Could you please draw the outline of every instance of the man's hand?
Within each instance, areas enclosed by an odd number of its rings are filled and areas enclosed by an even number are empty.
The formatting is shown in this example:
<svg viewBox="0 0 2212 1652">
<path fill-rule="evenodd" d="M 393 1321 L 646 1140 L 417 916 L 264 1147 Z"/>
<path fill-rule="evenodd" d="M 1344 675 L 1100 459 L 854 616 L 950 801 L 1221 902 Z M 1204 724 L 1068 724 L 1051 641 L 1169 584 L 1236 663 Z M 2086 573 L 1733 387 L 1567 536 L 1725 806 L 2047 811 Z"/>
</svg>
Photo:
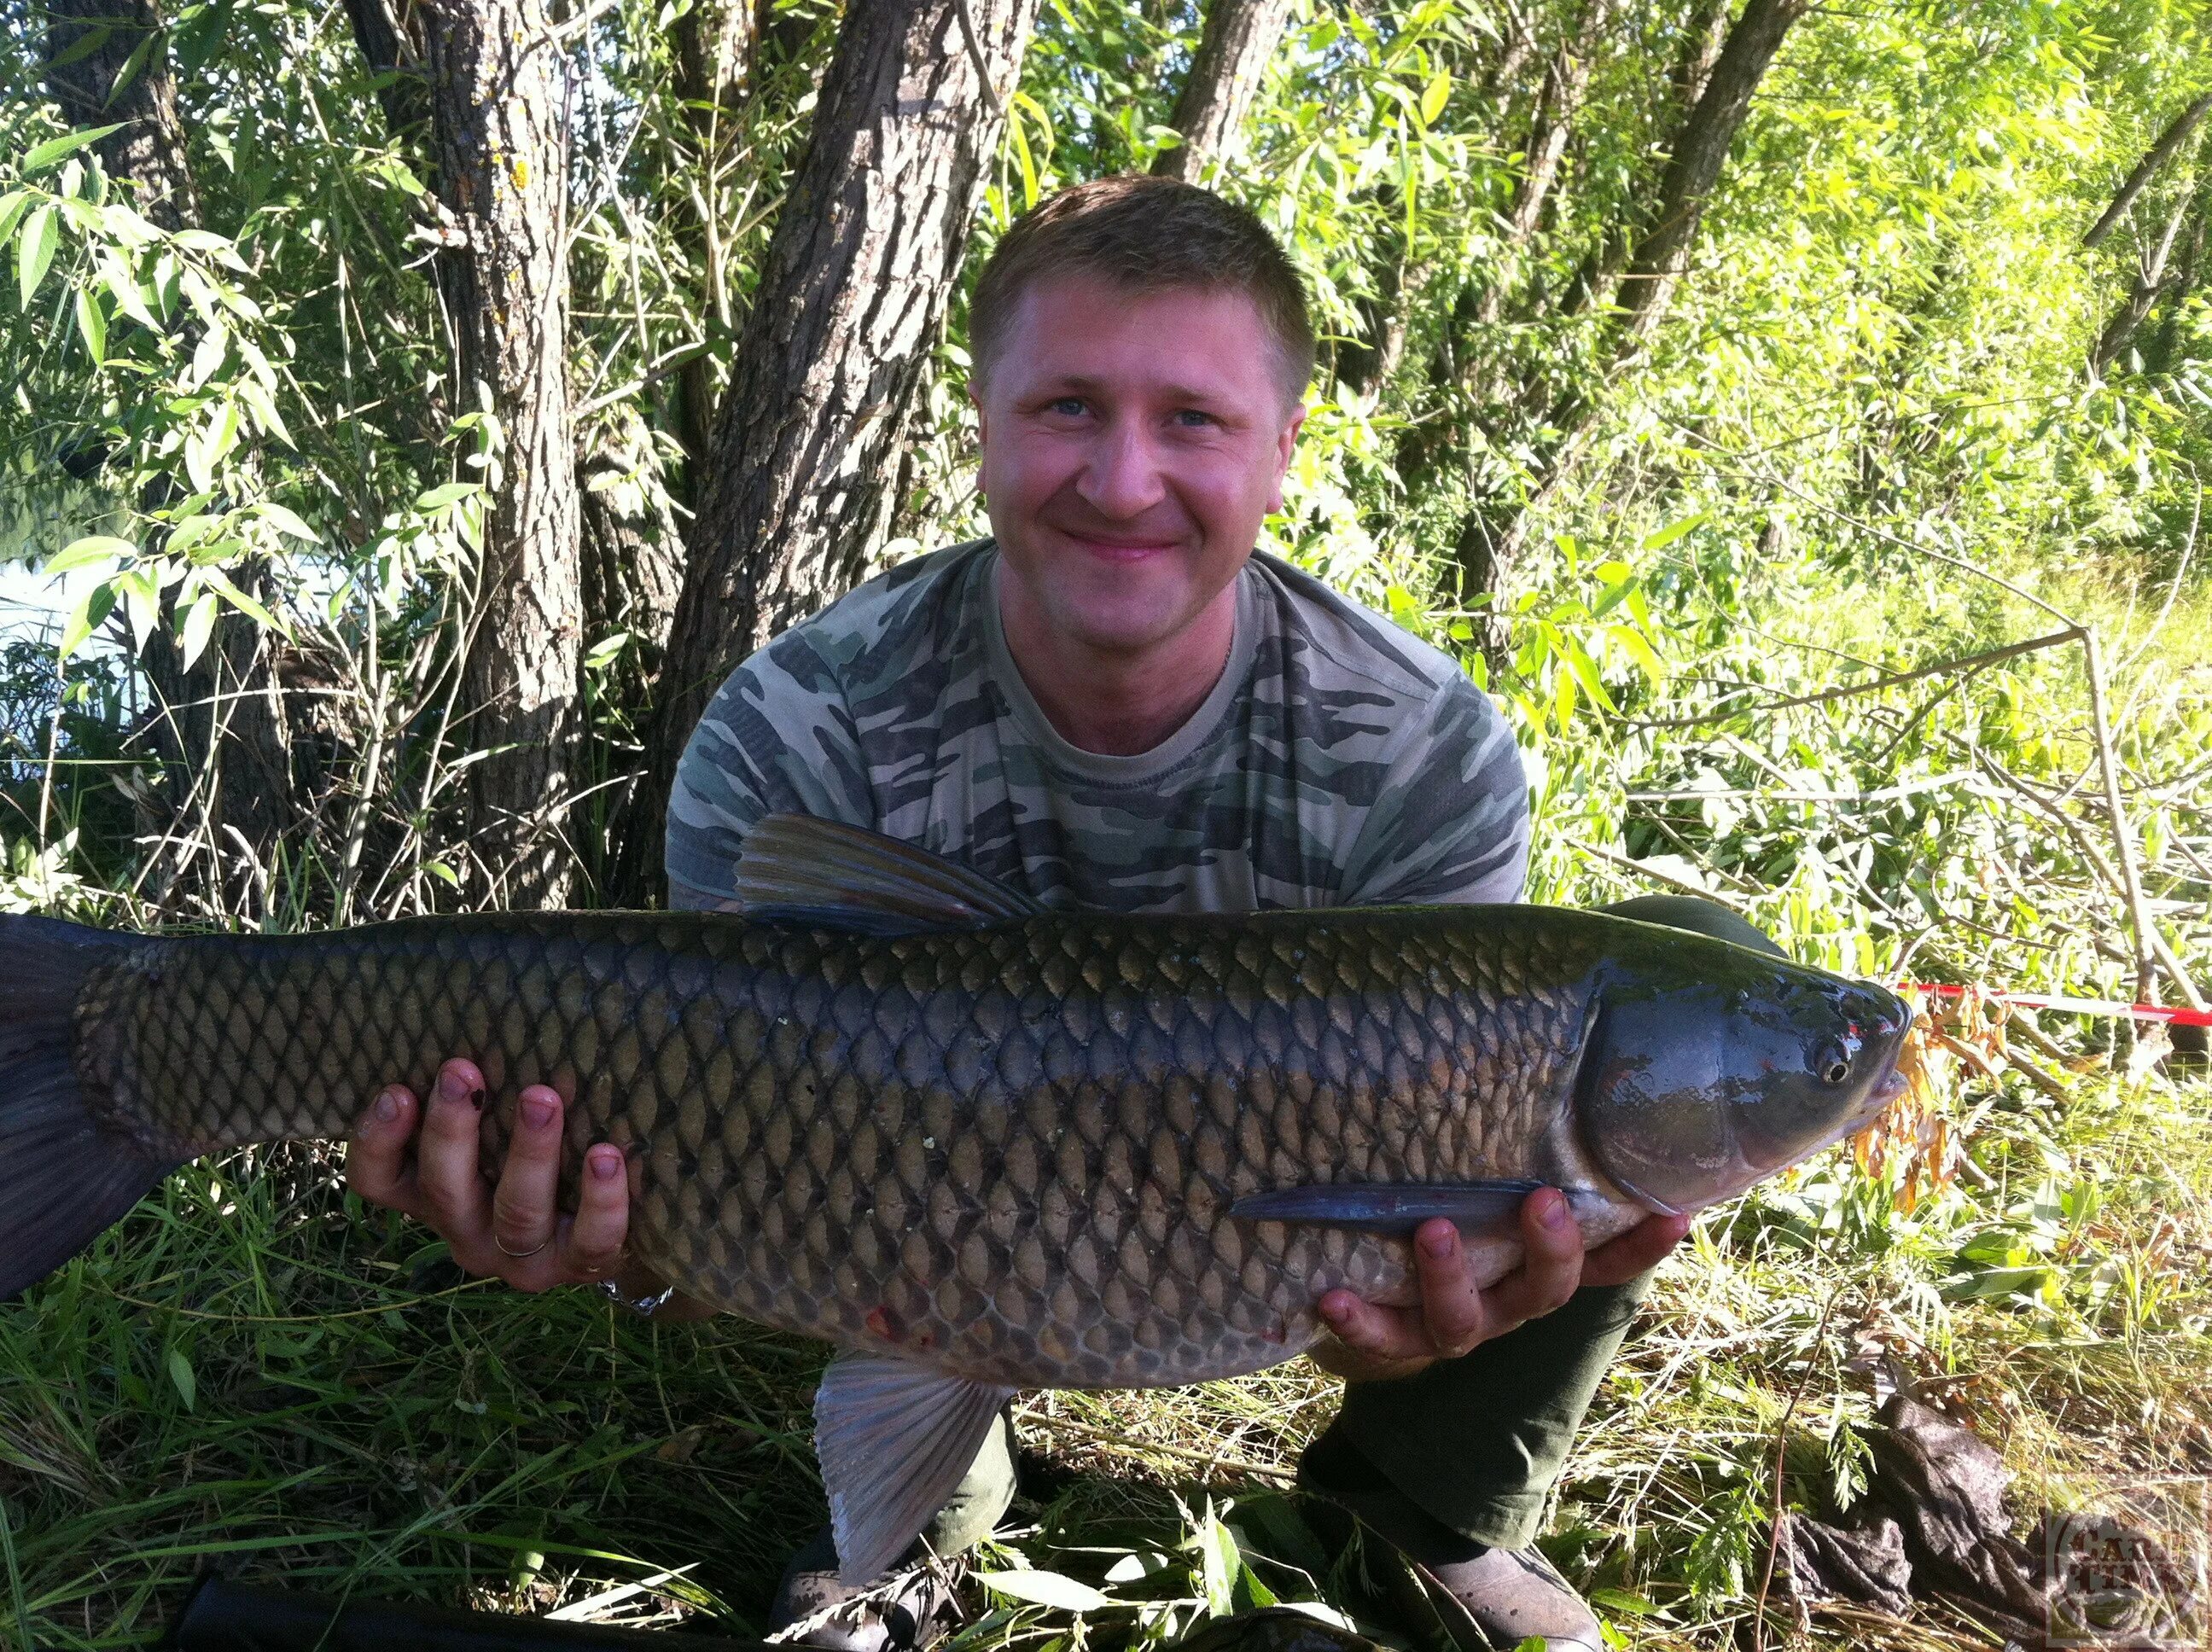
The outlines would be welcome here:
<svg viewBox="0 0 2212 1652">
<path fill-rule="evenodd" d="M 1525 1199 L 1519 1216 L 1526 1253 L 1522 1266 L 1483 1291 L 1475 1286 L 1458 1230 L 1446 1218 L 1432 1218 L 1418 1228 L 1413 1242 L 1420 1304 L 1405 1309 L 1377 1306 L 1342 1288 L 1325 1294 L 1317 1307 L 1334 1337 L 1312 1351 L 1317 1364 L 1350 1382 L 1408 1376 L 1440 1359 L 1451 1358 L 1559 1307 L 1581 1286 L 1621 1284 L 1651 1268 L 1687 1233 L 1690 1218 L 1656 1216 L 1587 1254 L 1563 1193 L 1542 1187 Z"/>
<path fill-rule="evenodd" d="M 642 1266 L 623 1266 L 630 1191 L 623 1150 L 612 1144 L 597 1144 L 586 1152 L 577 1212 L 562 1215 L 556 1206 L 565 1107 L 556 1090 L 538 1084 L 520 1091 L 508 1151 L 496 1187 L 488 1187 L 479 1172 L 479 1131 L 486 1090 L 481 1072 L 469 1060 L 455 1059 L 442 1066 L 426 1109 L 405 1086 L 392 1084 L 381 1091 L 357 1124 L 346 1162 L 349 1185 L 367 1201 L 412 1214 L 446 1240 L 456 1263 L 471 1273 L 496 1277 L 526 1292 L 615 1278 L 628 1295 L 650 1295 L 659 1285 Z M 712 1309 L 678 1297 L 662 1310 L 671 1319 L 702 1317 Z"/>
</svg>

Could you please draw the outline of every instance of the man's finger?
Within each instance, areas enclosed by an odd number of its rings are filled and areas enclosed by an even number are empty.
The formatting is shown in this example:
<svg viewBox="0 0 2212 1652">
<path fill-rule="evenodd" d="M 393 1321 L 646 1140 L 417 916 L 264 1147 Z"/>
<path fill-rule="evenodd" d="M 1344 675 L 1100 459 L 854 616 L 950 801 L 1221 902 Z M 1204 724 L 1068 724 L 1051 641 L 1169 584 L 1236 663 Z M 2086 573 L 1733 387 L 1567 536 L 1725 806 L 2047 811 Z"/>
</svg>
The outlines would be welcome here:
<svg viewBox="0 0 2212 1652">
<path fill-rule="evenodd" d="M 1433 1355 L 1417 1310 L 1383 1308 L 1365 1301 L 1346 1289 L 1327 1291 L 1316 1304 L 1322 1317 L 1341 1344 L 1358 1353 L 1378 1360 L 1394 1362 L 1433 1358 Z"/>
<path fill-rule="evenodd" d="M 531 1085 L 519 1094 L 509 1146 L 493 1199 L 493 1232 L 499 1248 L 507 1257 L 519 1259 L 539 1253 L 555 1233 L 564 1106 L 557 1092 L 544 1085 Z"/>
<path fill-rule="evenodd" d="M 574 1272 L 597 1278 L 611 1277 L 617 1266 L 626 1237 L 629 1197 L 627 1168 L 621 1148 L 603 1142 L 586 1152 L 577 1211 L 567 1236 L 568 1265 Z"/>
<path fill-rule="evenodd" d="M 422 1209 L 418 1212 L 452 1242 L 465 1244 L 468 1236 L 481 1233 L 489 1220 L 489 1199 L 478 1172 L 481 1116 L 484 1091 L 482 1076 L 472 1062 L 454 1059 L 442 1066 L 426 1109 L 417 1150 L 417 1178 Z"/>
<path fill-rule="evenodd" d="M 1488 1294 L 1488 1306 L 1500 1330 L 1551 1312 L 1565 1303 L 1581 1282 L 1583 1266 L 1583 1243 L 1565 1196 L 1554 1188 L 1540 1188 L 1524 1200 L 1520 1219 L 1525 1256 L 1521 1269 L 1497 1283 Z"/>
<path fill-rule="evenodd" d="M 415 1175 L 409 1163 L 409 1150 L 421 1111 L 411 1091 L 395 1084 L 382 1090 L 362 1114 L 349 1141 L 346 1162 L 346 1179 L 351 1189 L 370 1203 L 412 1212 L 417 1195 Z"/>
<path fill-rule="evenodd" d="M 1694 1219 L 1689 1215 L 1654 1215 L 1624 1234 L 1589 1252 L 1583 1266 L 1582 1284 L 1589 1285 L 1620 1285 L 1653 1268 L 1686 1235 Z"/>
<path fill-rule="evenodd" d="M 1424 1222 L 1415 1232 L 1413 1248 L 1420 1297 L 1419 1323 L 1426 1346 L 1421 1351 L 1433 1357 L 1455 1357 L 1469 1351 L 1487 1335 L 1488 1310 L 1471 1272 L 1462 1238 L 1454 1223 L 1440 1218 Z"/>
</svg>

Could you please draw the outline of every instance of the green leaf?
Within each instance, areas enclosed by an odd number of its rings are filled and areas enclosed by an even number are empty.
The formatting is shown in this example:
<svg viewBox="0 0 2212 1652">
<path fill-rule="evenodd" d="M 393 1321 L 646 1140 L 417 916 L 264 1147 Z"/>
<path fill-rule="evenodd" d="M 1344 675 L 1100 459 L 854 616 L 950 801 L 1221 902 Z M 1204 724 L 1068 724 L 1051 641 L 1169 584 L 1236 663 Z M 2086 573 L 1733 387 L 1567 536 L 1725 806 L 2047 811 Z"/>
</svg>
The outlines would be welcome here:
<svg viewBox="0 0 2212 1652">
<path fill-rule="evenodd" d="M 1014 1599 L 1078 1613 L 1097 1611 L 1112 1605 L 1109 1598 L 1092 1587 L 1054 1571 L 1025 1570 L 975 1574 L 978 1581 L 994 1592 Z"/>
<path fill-rule="evenodd" d="M 194 1410 L 196 1402 L 196 1379 L 191 1362 L 181 1348 L 171 1348 L 167 1357 L 167 1370 L 187 1411 Z"/>
<path fill-rule="evenodd" d="M 239 380 L 236 388 L 239 398 L 252 413 L 263 431 L 289 446 L 293 445 L 288 428 L 279 415 L 269 391 L 256 379 L 249 377 Z"/>
<path fill-rule="evenodd" d="M 105 364 L 106 356 L 106 320 L 94 288 L 87 286 L 77 288 L 75 295 L 75 312 L 78 329 L 95 367 Z"/>
<path fill-rule="evenodd" d="M 189 671 L 204 649 L 210 637 L 218 610 L 218 597 L 211 591 L 203 593 L 189 608 L 180 629 L 180 644 L 185 670 Z"/>
<path fill-rule="evenodd" d="M 442 510 L 481 491 L 482 483 L 456 482 L 441 485 L 418 496 L 414 502 L 415 509 L 427 513 Z"/>
<path fill-rule="evenodd" d="M 65 625 L 58 649 L 58 659 L 65 661 L 112 613 L 116 595 L 111 584 L 103 582 L 92 587 L 79 599 Z"/>
<path fill-rule="evenodd" d="M 1439 71 L 1428 83 L 1422 93 L 1419 106 L 1421 118 L 1425 125 L 1433 126 L 1443 114 L 1451 91 L 1451 78 L 1448 72 Z"/>
<path fill-rule="evenodd" d="M 105 561 L 136 556 L 137 548 L 130 541 L 110 536 L 87 536 L 73 541 L 47 562 L 41 571 L 50 575 Z"/>
<path fill-rule="evenodd" d="M 10 237 L 19 219 L 30 206 L 34 197 L 28 191 L 16 190 L 0 198 L 0 241 L 4 241 Z"/>
<path fill-rule="evenodd" d="M 150 331 L 160 331 L 160 325 L 145 302 L 139 282 L 118 258 L 111 253 L 103 253 L 100 260 L 101 282 L 113 298 L 119 311 Z"/>
<path fill-rule="evenodd" d="M 220 569 L 210 567 L 202 570 L 201 578 L 221 592 L 233 605 L 252 618 L 266 629 L 283 634 L 285 629 L 264 606 L 242 592 Z"/>
<path fill-rule="evenodd" d="M 263 501 L 255 507 L 257 513 L 282 532 L 294 538 L 310 544 L 319 543 L 320 535 L 289 508 L 274 501 Z"/>
<path fill-rule="evenodd" d="M 1708 513 L 1699 513 L 1656 531 L 1643 540 L 1639 548 L 1646 550 L 1661 549 L 1677 541 L 1708 520 Z"/>
<path fill-rule="evenodd" d="M 151 571 L 141 566 L 117 574 L 112 583 L 123 600 L 137 648 L 142 652 L 160 623 L 160 590 Z"/>
<path fill-rule="evenodd" d="M 205 331 L 196 348 L 185 382 L 190 388 L 197 389 L 205 385 L 221 367 L 228 349 L 228 333 L 226 328 L 217 325 Z"/>
<path fill-rule="evenodd" d="M 28 177 L 47 169 L 71 154 L 90 145 L 122 129 L 121 123 L 100 127 L 80 130 L 50 139 L 35 146 L 24 155 L 20 165 L 21 175 Z"/>
<path fill-rule="evenodd" d="M 58 227 L 54 203 L 47 201 L 35 209 L 27 218 L 17 240 L 17 264 L 20 307 L 27 311 L 52 261 L 58 245 Z"/>
</svg>

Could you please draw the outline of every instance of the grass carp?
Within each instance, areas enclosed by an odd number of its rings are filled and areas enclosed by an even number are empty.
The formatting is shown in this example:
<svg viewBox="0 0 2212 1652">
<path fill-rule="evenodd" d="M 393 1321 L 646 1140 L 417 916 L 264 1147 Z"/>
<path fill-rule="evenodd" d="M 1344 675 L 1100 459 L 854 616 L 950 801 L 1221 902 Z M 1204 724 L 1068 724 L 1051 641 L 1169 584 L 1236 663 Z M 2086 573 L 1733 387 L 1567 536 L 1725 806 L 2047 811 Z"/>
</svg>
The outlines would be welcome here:
<svg viewBox="0 0 2212 1652">
<path fill-rule="evenodd" d="M 1711 1205 L 1863 1126 L 1889 1096 L 1908 1012 L 1893 994 L 1723 942 L 1615 917 L 1537 907 L 1413 907 L 1163 917 L 1052 911 L 951 862 L 851 828 L 777 816 L 748 839 L 738 875 L 745 914 L 585 913 L 440 917 L 305 935 L 136 937 L 31 918 L 0 918 L 0 1296 L 12 1296 L 64 1262 L 181 1162 L 231 1144 L 343 1135 L 380 1083 L 424 1084 L 445 1056 L 469 1055 L 499 1093 L 543 1082 L 566 1097 L 569 1178 L 591 1142 L 620 1144 L 631 1167 L 631 1249 L 687 1291 L 746 1317 L 837 1345 L 817 1402 L 817 1447 L 846 1575 L 865 1580 L 888 1566 L 936 1510 L 1014 1388 L 1171 1385 L 1237 1374 L 1291 1358 L 1322 1334 L 1315 1302 L 1339 1285 L 1375 1300 L 1410 1300 L 1410 1231 L 1429 1215 L 1452 1217 L 1486 1278 L 1516 1265 L 1518 1202 L 1535 1185 L 1561 1187 L 1592 1244 L 1656 1212 Z M 486 1163 L 500 1163 L 509 1120 L 486 1108 Z"/>
</svg>

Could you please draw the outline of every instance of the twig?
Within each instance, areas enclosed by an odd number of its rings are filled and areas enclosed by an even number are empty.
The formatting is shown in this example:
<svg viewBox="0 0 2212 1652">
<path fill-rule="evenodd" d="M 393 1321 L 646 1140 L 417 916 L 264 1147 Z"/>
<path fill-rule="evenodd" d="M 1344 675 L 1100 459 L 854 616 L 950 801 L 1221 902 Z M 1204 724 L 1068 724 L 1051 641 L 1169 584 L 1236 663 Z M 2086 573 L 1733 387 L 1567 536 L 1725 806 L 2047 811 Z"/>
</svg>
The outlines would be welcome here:
<svg viewBox="0 0 2212 1652">
<path fill-rule="evenodd" d="M 988 62 L 981 46 L 968 0 L 952 0 L 957 19 L 968 53 L 979 77 L 979 82 L 986 105 L 994 117 L 1003 118 L 1006 111 L 993 84 Z"/>
<path fill-rule="evenodd" d="M 2082 826 L 2060 805 L 2058 801 L 2014 774 L 1984 751 L 1975 751 L 1976 758 L 2004 790 L 2033 805 L 2037 810 L 2063 829 L 2092 870 L 2112 894 L 2124 899 L 2124 887 L 2119 872 L 2097 847 Z M 2196 987 L 2146 908 L 2142 915 L 2146 927 L 2139 932 L 2150 953 L 2193 1008 L 2205 1007 Z"/>
<path fill-rule="evenodd" d="M 1767 1552 L 1752 1619 L 1754 1652 L 1765 1652 L 1766 1609 L 1777 1561 L 1784 1510 L 1783 1505 L 1787 1430 L 1810 1379 L 1834 1309 L 1849 1281 L 1843 1281 L 1831 1292 L 1814 1334 L 1805 1370 L 1794 1387 L 1777 1428 L 1772 1479 L 1773 1491 Z"/>
<path fill-rule="evenodd" d="M 2136 948 L 2136 997 L 2148 1002 L 2154 977 L 2152 958 L 2165 945 L 2145 906 L 2131 824 L 2120 792 L 2118 764 L 2114 756 L 2101 654 L 2094 630 L 2084 629 L 2083 635 L 2094 738 L 2100 762 L 2106 807 Z M 2205 1008 L 2205 1002 L 2185 969 L 2169 954 L 2164 958 L 2169 975 L 2191 1008 Z"/>
<path fill-rule="evenodd" d="M 1906 671 L 1893 673 L 1866 682 L 1741 708 L 1687 717 L 1660 720 L 1629 720 L 1624 726 L 1635 728 L 1665 729 L 1696 727 L 1723 720 L 1750 712 L 1768 713 L 1856 696 L 1951 671 L 1981 669 L 2019 655 L 2078 640 L 2081 628 L 2069 626 L 2067 629 L 1977 654 L 1944 660 Z"/>
</svg>

